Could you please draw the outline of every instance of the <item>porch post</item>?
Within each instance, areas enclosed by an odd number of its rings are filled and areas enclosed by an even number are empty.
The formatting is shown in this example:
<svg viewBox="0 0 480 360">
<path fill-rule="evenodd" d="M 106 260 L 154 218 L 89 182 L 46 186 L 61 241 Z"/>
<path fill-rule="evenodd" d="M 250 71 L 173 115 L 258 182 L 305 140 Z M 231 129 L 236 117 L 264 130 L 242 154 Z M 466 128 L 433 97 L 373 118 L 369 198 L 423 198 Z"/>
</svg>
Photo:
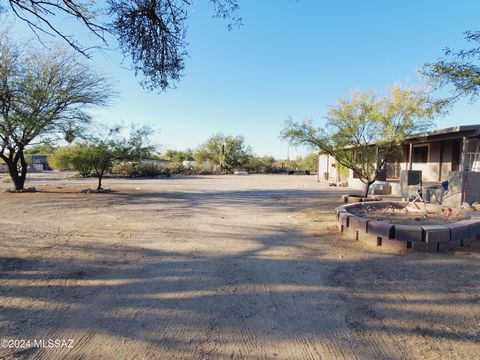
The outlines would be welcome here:
<svg viewBox="0 0 480 360">
<path fill-rule="evenodd" d="M 460 164 L 459 171 L 465 171 L 466 162 L 467 144 L 467 137 L 463 137 L 462 142 L 463 140 L 462 148 L 461 159 Z"/>
<path fill-rule="evenodd" d="M 413 143 L 410 143 L 409 146 L 409 157 L 408 161 L 409 161 L 408 169 L 411 170 L 412 170 L 412 162 L 413 158 L 412 160 L 413 152 Z"/>
<path fill-rule="evenodd" d="M 440 143 L 440 153 L 439 166 L 439 170 L 438 181 L 440 181 L 442 180 L 442 176 L 443 160 L 444 145 L 444 141 L 442 140 Z"/>
</svg>

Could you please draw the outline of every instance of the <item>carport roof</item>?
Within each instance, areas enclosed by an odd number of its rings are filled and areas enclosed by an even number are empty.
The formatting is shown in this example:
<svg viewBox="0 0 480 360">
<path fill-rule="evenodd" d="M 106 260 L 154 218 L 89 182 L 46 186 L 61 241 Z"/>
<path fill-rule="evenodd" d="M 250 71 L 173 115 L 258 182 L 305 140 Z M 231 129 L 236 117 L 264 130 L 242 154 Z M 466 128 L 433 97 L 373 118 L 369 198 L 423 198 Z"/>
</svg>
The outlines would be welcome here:
<svg viewBox="0 0 480 360">
<path fill-rule="evenodd" d="M 417 134 L 413 135 L 406 140 L 403 144 L 416 143 L 421 143 L 427 141 L 438 141 L 452 139 L 457 139 L 463 137 L 480 137 L 480 124 L 475 124 L 473 125 L 462 125 L 441 129 L 431 131 Z M 322 151 L 318 152 L 318 155 L 327 154 Z M 374 146 L 375 142 L 370 145 Z"/>
<path fill-rule="evenodd" d="M 441 129 L 431 131 L 414 135 L 408 138 L 406 142 L 408 143 L 417 140 L 442 140 L 454 138 L 459 138 L 464 136 L 469 137 L 480 137 L 480 124 L 476 124 L 474 125 L 462 125 Z"/>
</svg>

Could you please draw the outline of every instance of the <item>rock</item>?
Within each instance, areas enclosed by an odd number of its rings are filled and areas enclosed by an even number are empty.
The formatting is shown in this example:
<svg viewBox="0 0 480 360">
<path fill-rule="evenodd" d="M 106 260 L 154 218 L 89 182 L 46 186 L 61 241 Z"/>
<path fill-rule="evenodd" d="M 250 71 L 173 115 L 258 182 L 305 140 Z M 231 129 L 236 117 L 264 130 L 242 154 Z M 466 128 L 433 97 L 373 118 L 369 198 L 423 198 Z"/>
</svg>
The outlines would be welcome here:
<svg viewBox="0 0 480 360">
<path fill-rule="evenodd" d="M 88 193 L 86 194 L 95 193 L 108 193 L 112 192 L 112 190 L 108 188 L 103 189 L 103 188 L 99 189 L 95 189 L 95 190 L 90 189 L 86 189 L 79 191 L 82 193 Z"/>
<path fill-rule="evenodd" d="M 480 212 L 480 203 L 478 202 L 474 202 L 471 206 L 474 210 L 475 211 Z"/>
<path fill-rule="evenodd" d="M 6 192 L 13 193 L 31 193 L 36 192 L 36 188 L 34 187 L 30 187 L 20 190 L 12 189 L 8 189 L 4 191 Z"/>
<path fill-rule="evenodd" d="M 461 209 L 469 211 L 474 211 L 475 209 L 466 202 L 463 202 L 461 206 Z"/>
</svg>

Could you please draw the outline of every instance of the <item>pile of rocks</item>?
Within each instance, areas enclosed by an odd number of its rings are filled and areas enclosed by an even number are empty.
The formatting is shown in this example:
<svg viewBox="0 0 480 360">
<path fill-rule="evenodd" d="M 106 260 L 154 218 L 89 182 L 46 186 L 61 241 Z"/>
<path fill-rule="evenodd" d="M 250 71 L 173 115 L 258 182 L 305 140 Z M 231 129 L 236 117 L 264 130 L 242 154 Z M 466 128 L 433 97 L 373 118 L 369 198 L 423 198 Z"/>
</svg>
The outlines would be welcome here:
<svg viewBox="0 0 480 360">
<path fill-rule="evenodd" d="M 111 189 L 107 188 L 102 188 L 100 189 L 89 189 L 81 190 L 81 193 L 88 193 L 86 194 L 93 193 L 111 193 L 112 191 Z"/>
<path fill-rule="evenodd" d="M 30 187 L 19 190 L 13 189 L 9 189 L 5 190 L 5 192 L 14 193 L 32 193 L 36 192 L 36 188 L 34 187 Z"/>
</svg>

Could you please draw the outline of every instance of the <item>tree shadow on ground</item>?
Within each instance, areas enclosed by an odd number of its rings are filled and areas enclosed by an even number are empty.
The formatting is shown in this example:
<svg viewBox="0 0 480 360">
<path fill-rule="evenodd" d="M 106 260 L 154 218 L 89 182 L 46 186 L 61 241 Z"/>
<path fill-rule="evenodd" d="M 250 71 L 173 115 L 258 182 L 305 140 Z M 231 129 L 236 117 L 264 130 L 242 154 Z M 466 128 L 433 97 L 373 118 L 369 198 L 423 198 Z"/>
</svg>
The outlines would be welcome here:
<svg viewBox="0 0 480 360">
<path fill-rule="evenodd" d="M 78 194 L 33 200 L 25 198 L 33 212 L 47 212 L 53 203 L 64 214 L 84 208 L 93 209 L 93 217 L 114 205 L 116 213 L 156 213 L 184 217 L 188 231 L 177 232 L 165 223 L 137 234 L 127 245 L 102 238 L 97 229 L 85 229 L 78 235 L 64 234 L 44 248 L 35 248 L 35 241 L 21 236 L 4 245 L 0 253 L 0 336 L 8 338 L 73 338 L 76 344 L 73 349 L 2 349 L 0 356 L 43 358 L 298 358 L 380 358 L 397 359 L 427 357 L 476 357 L 480 339 L 477 325 L 480 321 L 480 247 L 477 241 L 470 250 L 455 253 L 394 255 L 367 249 L 354 242 L 324 231 L 318 237 L 291 222 L 251 224 L 238 222 L 234 217 L 245 213 L 260 216 L 282 213 L 294 216 L 300 210 L 314 210 L 322 217 L 332 217 L 332 209 L 339 201 L 339 191 L 321 190 L 252 190 L 241 191 L 188 191 L 128 193 L 78 199 Z M 183 242 L 187 236 L 189 246 L 172 251 L 162 242 L 173 241 Z M 207 241 L 217 245 L 213 252 L 200 246 Z M 220 214 L 227 216 L 230 209 L 232 219 L 221 223 Z M 206 222 L 193 227 L 194 215 Z M 76 242 L 80 235 L 87 237 L 88 241 Z M 16 251 L 28 247 L 28 254 Z"/>
<path fill-rule="evenodd" d="M 473 331 L 472 317 L 478 319 L 480 264 L 464 255 L 452 256 L 438 254 L 429 256 L 418 255 L 396 256 L 385 254 L 352 260 L 331 258 L 320 252 L 296 259 L 282 259 L 270 255 L 278 246 L 288 246 L 275 236 L 255 239 L 259 245 L 256 249 L 228 255 L 213 255 L 124 247 L 81 246 L 69 245 L 69 249 L 79 260 L 42 257 L 36 260 L 8 257 L 0 257 L 2 307 L 1 311 L 2 335 L 36 338 L 56 336 L 73 337 L 79 346 L 71 350 L 70 356 L 89 355 L 87 344 L 103 337 L 128 340 L 139 347 L 131 346 L 132 356 L 137 351 L 155 351 L 180 357 L 225 357 L 224 349 L 231 349 L 238 357 L 261 358 L 261 347 L 276 344 L 281 349 L 304 341 L 303 352 L 314 356 L 315 352 L 339 351 L 347 358 L 355 355 L 359 358 L 404 358 L 412 354 L 408 343 L 418 338 L 443 351 L 442 342 L 462 344 L 465 354 L 479 346 L 480 336 Z M 16 355 L 23 356 L 46 352 L 53 358 L 64 353 L 43 349 Z M 290 241 L 304 242 L 307 236 L 298 232 Z M 24 307 L 19 299 L 29 300 Z"/>
</svg>

